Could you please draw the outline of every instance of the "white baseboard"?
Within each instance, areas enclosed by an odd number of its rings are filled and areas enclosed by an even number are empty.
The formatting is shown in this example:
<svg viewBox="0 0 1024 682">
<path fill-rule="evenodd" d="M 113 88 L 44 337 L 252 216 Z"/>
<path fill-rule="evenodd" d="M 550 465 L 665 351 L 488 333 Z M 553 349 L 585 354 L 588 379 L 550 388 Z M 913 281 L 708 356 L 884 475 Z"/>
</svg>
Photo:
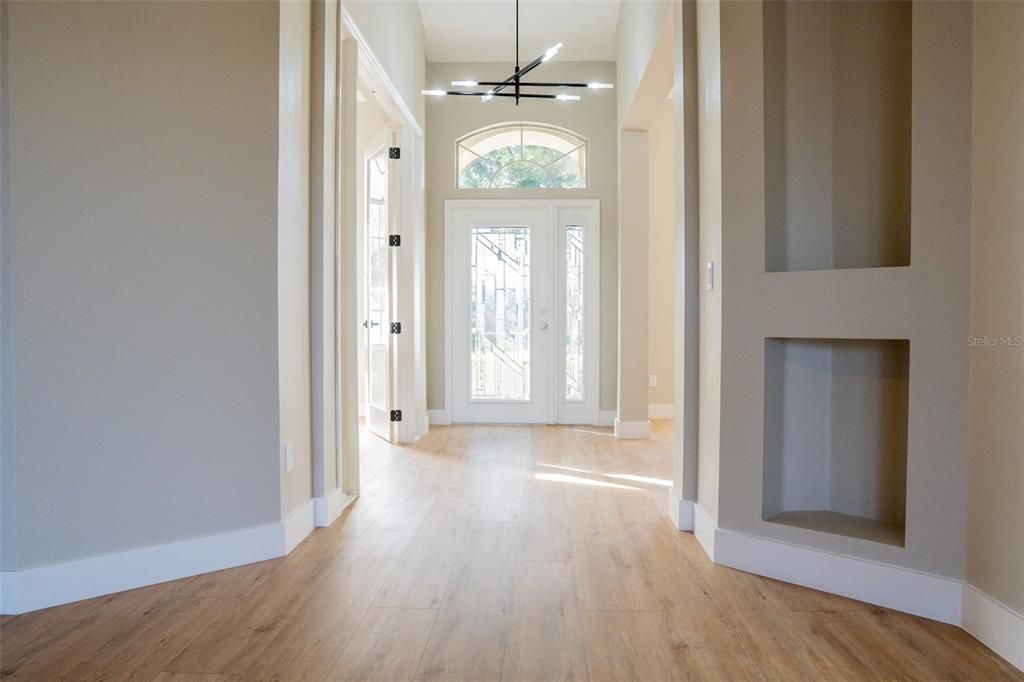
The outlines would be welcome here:
<svg viewBox="0 0 1024 682">
<path fill-rule="evenodd" d="M 327 527 L 337 519 L 345 508 L 351 504 L 357 497 L 353 495 L 347 495 L 341 489 L 337 489 L 324 497 L 319 497 L 315 498 L 315 525 L 318 527 Z"/>
<path fill-rule="evenodd" d="M 1017 668 L 1024 671 L 1024 616 L 970 584 L 963 584 L 962 627 L 969 633 Z"/>
<path fill-rule="evenodd" d="M 948 623 L 959 625 L 961 620 L 962 581 L 925 573 L 906 568 L 828 552 L 821 550 L 718 528 L 715 532 L 713 559 L 716 563 L 764 576 Z"/>
<path fill-rule="evenodd" d="M 315 503 L 310 499 L 281 521 L 261 526 L 44 566 L 0 572 L 0 614 L 14 615 L 86 599 L 262 561 L 286 555 L 313 530 Z"/>
<path fill-rule="evenodd" d="M 283 521 L 284 534 L 285 554 L 289 553 L 304 539 L 310 534 L 315 526 L 315 499 L 309 499 L 289 514 Z"/>
<path fill-rule="evenodd" d="M 681 531 L 694 531 L 694 501 L 683 499 L 674 486 L 668 489 L 668 505 L 669 515 L 675 528 Z"/>
<path fill-rule="evenodd" d="M 429 425 L 451 425 L 451 414 L 446 409 L 440 409 L 438 410 L 428 410 Z"/>
<path fill-rule="evenodd" d="M 224 569 L 275 558 L 287 554 L 283 521 L 262 526 L 56 564 L 0 573 L 0 613 L 12 615 Z"/>
<path fill-rule="evenodd" d="M 615 436 L 620 439 L 644 439 L 649 437 L 650 433 L 650 421 L 623 421 L 616 418 L 614 422 Z"/>
<path fill-rule="evenodd" d="M 614 426 L 617 412 L 616 410 L 601 410 L 598 414 L 598 422 L 595 426 L 610 427 Z"/>
<path fill-rule="evenodd" d="M 671 404 L 648 404 L 648 418 L 654 420 L 669 420 L 674 419 L 674 404 L 670 403 Z"/>
<path fill-rule="evenodd" d="M 705 552 L 712 561 L 715 561 L 715 541 L 717 528 L 714 520 L 704 507 L 698 502 L 694 502 L 693 506 L 694 528 L 694 533 Z"/>
</svg>

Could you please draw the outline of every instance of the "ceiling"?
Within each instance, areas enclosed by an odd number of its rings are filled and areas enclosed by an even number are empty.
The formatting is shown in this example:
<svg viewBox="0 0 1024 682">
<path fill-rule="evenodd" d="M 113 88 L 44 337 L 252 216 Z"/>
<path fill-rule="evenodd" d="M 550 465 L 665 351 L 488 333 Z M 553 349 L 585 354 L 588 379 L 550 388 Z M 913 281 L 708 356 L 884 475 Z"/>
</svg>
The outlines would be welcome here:
<svg viewBox="0 0 1024 682">
<path fill-rule="evenodd" d="M 426 37 L 427 60 L 434 62 L 515 62 L 515 0 L 418 0 Z M 620 0 L 520 0 L 520 63 L 525 64 L 558 42 L 564 43 L 558 58 L 562 61 L 611 61 L 615 60 L 616 36 Z"/>
</svg>

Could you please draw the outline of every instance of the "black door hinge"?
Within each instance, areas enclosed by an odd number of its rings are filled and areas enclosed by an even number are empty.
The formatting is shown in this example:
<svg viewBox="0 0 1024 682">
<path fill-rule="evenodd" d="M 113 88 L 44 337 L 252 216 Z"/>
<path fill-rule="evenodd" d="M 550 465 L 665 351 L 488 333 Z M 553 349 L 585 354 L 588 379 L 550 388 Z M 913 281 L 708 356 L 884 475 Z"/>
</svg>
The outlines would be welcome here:
<svg viewBox="0 0 1024 682">
<path fill-rule="evenodd" d="M 392 322 L 390 325 L 390 334 L 402 334 L 402 327 L 401 322 Z"/>
<path fill-rule="evenodd" d="M 400 147 L 389 147 L 388 151 L 389 159 L 396 160 L 401 159 L 401 151 Z"/>
<path fill-rule="evenodd" d="M 402 422 L 402 410 L 390 410 L 390 422 Z"/>
<path fill-rule="evenodd" d="M 401 246 L 401 235 L 395 234 L 391 234 L 388 238 L 389 246 L 396 247 Z"/>
</svg>

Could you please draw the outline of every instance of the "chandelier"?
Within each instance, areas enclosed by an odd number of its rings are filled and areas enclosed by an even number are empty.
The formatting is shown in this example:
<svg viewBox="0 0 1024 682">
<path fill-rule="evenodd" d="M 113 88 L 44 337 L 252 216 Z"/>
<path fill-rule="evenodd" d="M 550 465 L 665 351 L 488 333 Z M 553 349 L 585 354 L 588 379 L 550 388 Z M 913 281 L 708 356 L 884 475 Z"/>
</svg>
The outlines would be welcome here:
<svg viewBox="0 0 1024 682">
<path fill-rule="evenodd" d="M 527 74 L 556 56 L 562 47 L 562 42 L 557 43 L 525 66 L 520 67 L 519 54 L 519 0 L 515 1 L 516 16 L 515 21 L 516 43 L 514 73 L 502 81 L 454 80 L 449 85 L 459 88 L 488 88 L 484 90 L 458 90 L 424 89 L 421 94 L 429 96 L 459 96 L 478 97 L 485 102 L 497 97 L 514 98 L 517 107 L 521 99 L 550 99 L 566 101 L 579 101 L 581 96 L 562 92 L 523 92 L 523 88 L 558 89 L 584 88 L 595 89 L 610 89 L 615 86 L 610 83 L 595 82 L 585 83 L 559 82 L 525 82 L 521 79 Z"/>
</svg>

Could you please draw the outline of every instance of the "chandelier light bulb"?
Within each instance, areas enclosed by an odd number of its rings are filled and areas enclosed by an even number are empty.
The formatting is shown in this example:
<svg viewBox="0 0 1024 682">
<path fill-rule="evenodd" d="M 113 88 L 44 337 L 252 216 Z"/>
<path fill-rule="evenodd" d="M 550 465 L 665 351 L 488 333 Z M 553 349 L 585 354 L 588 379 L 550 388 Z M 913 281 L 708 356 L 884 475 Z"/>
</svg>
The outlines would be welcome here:
<svg viewBox="0 0 1024 682">
<path fill-rule="evenodd" d="M 546 62 L 558 54 L 563 44 L 560 42 L 554 46 L 548 49 L 544 54 L 541 61 Z"/>
</svg>

